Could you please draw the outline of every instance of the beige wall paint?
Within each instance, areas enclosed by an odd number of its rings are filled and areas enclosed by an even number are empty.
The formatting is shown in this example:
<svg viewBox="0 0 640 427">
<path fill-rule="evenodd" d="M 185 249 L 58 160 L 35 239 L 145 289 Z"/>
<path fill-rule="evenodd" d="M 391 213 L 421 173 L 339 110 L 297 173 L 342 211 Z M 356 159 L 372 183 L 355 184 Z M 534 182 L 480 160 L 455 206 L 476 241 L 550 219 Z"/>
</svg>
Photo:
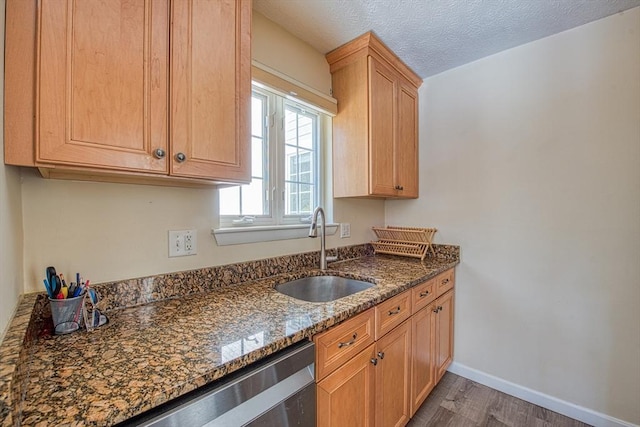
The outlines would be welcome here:
<svg viewBox="0 0 640 427">
<path fill-rule="evenodd" d="M 45 267 L 54 264 L 58 270 L 69 275 L 79 271 L 94 282 L 102 282 L 258 259 L 319 249 L 319 240 L 306 238 L 283 241 L 218 247 L 210 233 L 211 228 L 218 226 L 217 203 L 217 190 L 172 188 L 135 185 L 43 180 L 35 170 L 23 169 L 23 201 L 25 261 L 24 272 L 24 292 L 42 291 L 41 281 Z M 253 57 L 264 60 L 270 66 L 324 92 L 330 79 L 329 68 L 322 55 L 263 17 L 254 16 L 254 30 Z M 384 224 L 384 201 L 337 200 L 328 202 L 333 204 L 333 221 L 351 223 L 351 238 L 344 239 L 334 236 L 327 238 L 327 247 L 334 247 L 367 242 L 372 239 L 371 226 Z M 197 229 L 198 255 L 176 258 L 168 258 L 168 230 Z M 277 61 L 273 61 L 274 52 L 278 52 Z"/>
<path fill-rule="evenodd" d="M 22 236 L 22 221 L 20 175 L 18 167 L 4 166 L 4 150 L 0 150 L 0 278 L 0 289 L 3 296 L 0 300 L 0 342 L 3 336 L 9 321 L 14 312 L 18 297 L 22 290 L 23 276 L 22 267 L 23 259 Z M 0 34 L 4 34 L 5 16 L 5 0 L 0 0 Z M 4 74 L 0 78 L 0 102 L 3 102 Z M 4 53 L 0 57 L 0 69 L 4 70 Z M 4 52 L 4 36 L 0 41 L 0 52 Z M 0 129 L 4 129 L 3 114 L 0 118 Z M 3 130 L 0 134 L 0 147 L 3 146 Z"/>
<path fill-rule="evenodd" d="M 39 177 L 36 171 L 23 169 L 23 209 L 25 229 L 25 292 L 40 291 L 43 271 L 47 265 L 55 265 L 59 271 L 68 274 L 80 271 L 95 283 L 231 263 L 319 249 L 319 240 L 306 238 L 283 241 L 218 247 L 210 231 L 217 221 L 217 191 L 210 189 L 167 188 L 150 186 L 46 180 Z M 333 247 L 366 242 L 371 239 L 369 226 L 384 223 L 384 205 L 377 201 L 335 201 L 333 219 L 352 222 L 352 238 L 340 239 L 336 236 L 327 237 L 327 247 Z M 195 256 L 168 258 L 167 230 L 197 229 L 198 252 Z M 59 206 L 52 210 L 49 206 Z"/>
<path fill-rule="evenodd" d="M 331 77 L 328 64 L 323 55 L 318 53 L 309 45 L 292 35 L 281 27 L 262 15 L 254 11 L 252 25 L 252 58 L 326 95 L 330 95 Z"/>
<path fill-rule="evenodd" d="M 463 257 L 457 273 L 455 361 L 459 363 L 534 390 L 636 424 L 640 424 L 640 188 L 640 7 L 593 23 L 489 57 L 427 79 L 420 92 L 421 192 L 419 200 L 387 203 L 386 222 L 439 227 L 436 241 L 461 244 Z"/>
</svg>

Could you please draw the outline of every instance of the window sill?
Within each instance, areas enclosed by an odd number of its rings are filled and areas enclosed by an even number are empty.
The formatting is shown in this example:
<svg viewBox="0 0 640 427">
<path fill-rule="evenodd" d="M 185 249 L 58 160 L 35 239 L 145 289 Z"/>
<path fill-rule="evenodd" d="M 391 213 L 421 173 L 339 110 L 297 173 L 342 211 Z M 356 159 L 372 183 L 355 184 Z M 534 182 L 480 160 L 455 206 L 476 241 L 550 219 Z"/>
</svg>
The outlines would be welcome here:
<svg viewBox="0 0 640 427">
<path fill-rule="evenodd" d="M 307 238 L 310 226 L 309 224 L 302 224 L 298 225 L 260 226 L 236 227 L 212 229 L 212 233 L 218 246 L 222 246 L 252 243 L 303 238 Z M 326 224 L 327 231 L 325 235 L 335 235 L 339 224 Z"/>
</svg>

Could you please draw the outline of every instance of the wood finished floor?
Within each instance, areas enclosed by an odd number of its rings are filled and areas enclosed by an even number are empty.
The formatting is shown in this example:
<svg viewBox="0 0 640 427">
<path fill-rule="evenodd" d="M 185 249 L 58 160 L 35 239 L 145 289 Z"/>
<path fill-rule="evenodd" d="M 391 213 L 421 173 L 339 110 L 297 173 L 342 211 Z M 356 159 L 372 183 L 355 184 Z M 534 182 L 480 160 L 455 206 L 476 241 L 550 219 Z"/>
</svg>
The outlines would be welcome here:
<svg viewBox="0 0 640 427">
<path fill-rule="evenodd" d="M 583 423 L 498 391 L 446 371 L 443 378 L 407 425 L 409 427 L 436 426 L 473 427 L 526 427 L 530 426 L 539 427 L 588 427 Z"/>
</svg>

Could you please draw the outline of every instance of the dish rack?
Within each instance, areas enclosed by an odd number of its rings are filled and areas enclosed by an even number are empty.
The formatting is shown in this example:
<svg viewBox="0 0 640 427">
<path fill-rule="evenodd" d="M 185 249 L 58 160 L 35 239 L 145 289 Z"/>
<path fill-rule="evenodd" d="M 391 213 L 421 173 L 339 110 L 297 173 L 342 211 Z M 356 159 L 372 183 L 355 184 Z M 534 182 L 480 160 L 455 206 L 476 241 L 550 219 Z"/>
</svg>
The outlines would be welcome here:
<svg viewBox="0 0 640 427">
<path fill-rule="evenodd" d="M 437 230 L 436 228 L 425 228 L 405 227 L 389 226 L 384 228 L 374 227 L 372 228 L 379 240 L 371 243 L 376 253 L 383 253 L 424 259 L 428 251 L 435 255 L 432 245 L 433 236 Z"/>
</svg>

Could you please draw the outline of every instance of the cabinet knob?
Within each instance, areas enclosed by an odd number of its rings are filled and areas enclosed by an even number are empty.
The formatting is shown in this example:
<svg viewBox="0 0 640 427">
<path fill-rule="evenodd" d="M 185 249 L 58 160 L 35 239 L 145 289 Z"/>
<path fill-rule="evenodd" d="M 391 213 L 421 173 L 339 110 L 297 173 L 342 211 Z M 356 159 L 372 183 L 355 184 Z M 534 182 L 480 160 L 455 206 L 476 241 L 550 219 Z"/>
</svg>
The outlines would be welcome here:
<svg viewBox="0 0 640 427">
<path fill-rule="evenodd" d="M 395 187 L 396 190 L 401 190 L 399 191 L 403 190 L 403 186 L 397 185 Z"/>
<path fill-rule="evenodd" d="M 385 353 L 383 352 L 378 352 L 377 354 L 378 356 L 381 360 L 384 359 Z"/>
<path fill-rule="evenodd" d="M 155 150 L 154 149 L 153 155 L 158 159 L 162 159 L 164 158 L 166 154 L 165 150 L 159 148 Z"/>
<path fill-rule="evenodd" d="M 175 155 L 175 160 L 180 163 L 184 162 L 186 159 L 186 155 L 183 153 L 180 152 Z"/>
<path fill-rule="evenodd" d="M 376 358 L 372 358 L 371 360 L 370 358 L 370 362 L 375 366 L 376 366 L 378 362 Z"/>
</svg>

